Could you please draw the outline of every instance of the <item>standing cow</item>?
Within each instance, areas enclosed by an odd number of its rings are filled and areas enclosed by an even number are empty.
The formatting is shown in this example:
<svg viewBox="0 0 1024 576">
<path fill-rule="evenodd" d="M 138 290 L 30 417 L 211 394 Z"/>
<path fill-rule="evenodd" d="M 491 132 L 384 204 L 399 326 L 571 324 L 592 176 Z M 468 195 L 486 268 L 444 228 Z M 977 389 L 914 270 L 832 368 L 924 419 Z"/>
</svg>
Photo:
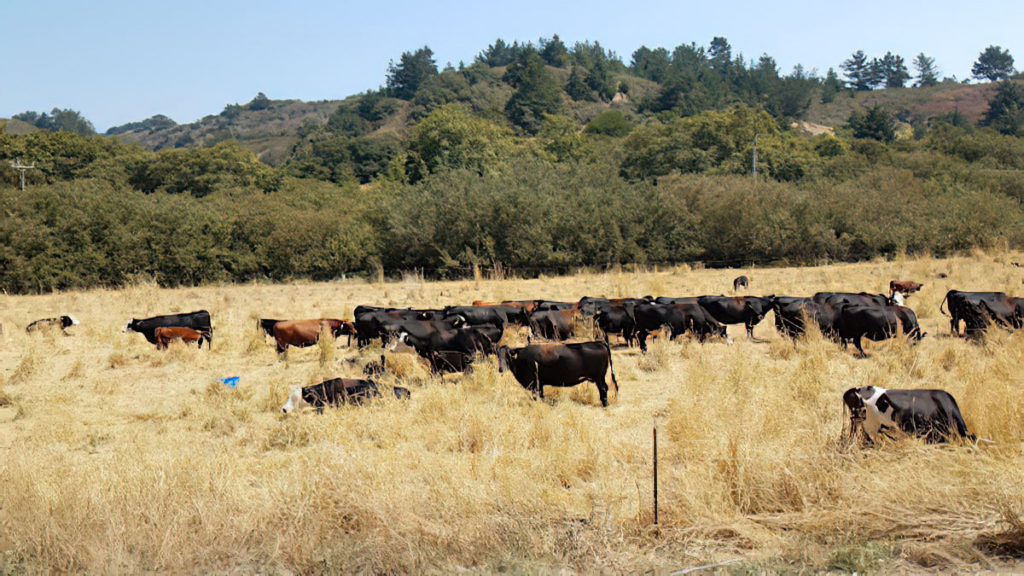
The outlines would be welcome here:
<svg viewBox="0 0 1024 576">
<path fill-rule="evenodd" d="M 512 349 L 505 347 L 498 349 L 499 372 L 510 371 L 521 385 L 536 396 L 544 397 L 543 386 L 572 387 L 584 381 L 594 382 L 598 389 L 601 402 L 604 407 L 608 407 L 606 373 L 610 371 L 617 395 L 619 389 L 613 368 L 610 348 L 606 343 L 596 341 L 582 343 L 564 344 L 554 343 L 533 345 Z"/>
</svg>

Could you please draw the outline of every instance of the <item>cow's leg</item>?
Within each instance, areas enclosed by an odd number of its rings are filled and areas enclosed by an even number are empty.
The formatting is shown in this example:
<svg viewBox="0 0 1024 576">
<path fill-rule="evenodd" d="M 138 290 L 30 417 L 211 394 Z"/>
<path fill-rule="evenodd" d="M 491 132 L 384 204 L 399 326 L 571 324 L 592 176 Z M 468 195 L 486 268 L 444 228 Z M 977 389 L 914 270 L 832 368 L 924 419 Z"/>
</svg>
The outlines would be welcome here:
<svg viewBox="0 0 1024 576">
<path fill-rule="evenodd" d="M 645 329 L 642 329 L 637 332 L 636 337 L 639 344 L 640 349 L 642 353 L 646 353 L 647 351 L 646 339 L 648 334 Z"/>
<path fill-rule="evenodd" d="M 862 358 L 867 358 L 868 356 L 864 351 L 862 347 L 862 338 L 859 334 L 855 337 L 854 342 L 855 346 L 859 352 Z"/>
<path fill-rule="evenodd" d="M 599 396 L 603 407 L 608 407 L 608 387 L 605 379 L 603 376 L 598 380 L 596 382 L 599 393 Z"/>
</svg>

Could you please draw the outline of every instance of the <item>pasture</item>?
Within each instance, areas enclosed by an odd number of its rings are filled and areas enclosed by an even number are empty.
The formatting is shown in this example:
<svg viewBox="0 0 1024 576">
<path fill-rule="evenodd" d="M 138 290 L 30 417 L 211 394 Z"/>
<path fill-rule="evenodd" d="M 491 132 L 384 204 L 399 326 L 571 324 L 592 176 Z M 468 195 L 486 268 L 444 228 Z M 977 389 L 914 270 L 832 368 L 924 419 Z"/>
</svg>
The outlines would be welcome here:
<svg viewBox="0 0 1024 576">
<path fill-rule="evenodd" d="M 817 267 L 716 270 L 670 269 L 517 280 L 430 282 L 411 276 L 402 281 L 225 285 L 168 290 L 143 282 L 121 289 L 0 298 L 0 572 L 347 573 L 555 572 L 662 573 L 718 562 L 723 572 L 968 572 L 1024 569 L 1024 335 L 994 330 L 982 344 L 953 339 L 938 304 L 948 289 L 997 290 L 1024 295 L 1019 253 L 980 253 L 950 259 L 914 258 Z M 281 416 L 288 390 L 339 375 L 360 377 L 362 365 L 380 356 L 379 346 L 358 351 L 341 340 L 290 351 L 282 362 L 255 323 L 258 318 L 349 317 L 357 304 L 429 307 L 483 300 L 609 296 L 729 294 L 738 274 L 750 276 L 749 294 L 808 295 L 821 289 L 884 292 L 893 277 L 926 283 L 908 302 L 929 335 L 916 347 L 903 339 L 866 345 L 866 360 L 814 334 L 793 344 L 776 334 L 771 313 L 754 331 L 765 343 L 750 342 L 739 325 L 728 329 L 736 343 L 652 340 L 648 354 L 617 346 L 613 351 L 620 391 L 603 410 L 593 384 L 547 391 L 546 401 L 536 401 L 508 374 L 498 374 L 495 360 L 479 360 L 472 374 L 432 379 L 414 355 L 390 355 L 383 383 L 411 389 L 408 402 L 387 395 L 368 405 Z M 931 446 L 909 438 L 867 447 L 841 445 L 843 390 L 862 385 L 946 389 L 957 398 L 970 430 L 992 443 Z M 132 317 L 205 309 L 212 313 L 214 332 L 212 351 L 176 344 L 160 352 L 137 334 L 121 332 Z M 659 427 L 660 526 L 652 526 L 651 427 Z M 68 330 L 28 335 L 23 329 L 33 319 L 70 313 L 82 323 Z M 235 389 L 218 381 L 229 374 L 241 376 Z M 510 343 L 525 344 L 525 334 L 512 334 Z"/>
</svg>

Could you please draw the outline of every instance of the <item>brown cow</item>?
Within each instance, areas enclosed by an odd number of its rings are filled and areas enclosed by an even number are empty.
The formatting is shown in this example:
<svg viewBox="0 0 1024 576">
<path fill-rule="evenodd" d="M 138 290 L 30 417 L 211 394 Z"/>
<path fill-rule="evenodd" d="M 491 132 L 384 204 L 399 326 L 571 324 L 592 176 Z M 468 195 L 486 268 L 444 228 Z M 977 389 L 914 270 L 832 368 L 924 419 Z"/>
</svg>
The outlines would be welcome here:
<svg viewBox="0 0 1024 576">
<path fill-rule="evenodd" d="M 890 297 L 894 297 L 897 292 L 901 293 L 905 296 L 908 296 L 920 290 L 924 284 L 909 280 L 891 280 L 889 285 L 890 289 Z"/>
<path fill-rule="evenodd" d="M 318 319 L 296 320 L 278 322 L 273 327 L 273 335 L 276 341 L 277 350 L 278 354 L 284 354 L 288 346 L 305 347 L 317 344 L 322 330 L 327 330 L 335 337 L 346 334 L 355 334 L 354 326 L 351 322 L 338 319 L 326 318 Z"/>
<path fill-rule="evenodd" d="M 185 327 L 157 327 L 154 331 L 154 335 L 157 349 L 162 350 L 167 349 L 170 342 L 174 340 L 180 340 L 186 343 L 197 342 L 200 349 L 204 339 L 209 339 L 209 333 L 206 331 L 201 331 Z"/>
</svg>

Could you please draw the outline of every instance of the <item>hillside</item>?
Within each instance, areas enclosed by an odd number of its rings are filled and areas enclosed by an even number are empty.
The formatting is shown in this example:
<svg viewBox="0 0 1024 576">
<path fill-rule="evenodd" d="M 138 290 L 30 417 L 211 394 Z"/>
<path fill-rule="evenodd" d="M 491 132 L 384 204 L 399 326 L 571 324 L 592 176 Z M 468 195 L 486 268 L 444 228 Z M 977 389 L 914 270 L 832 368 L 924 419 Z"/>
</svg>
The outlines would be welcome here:
<svg viewBox="0 0 1024 576">
<path fill-rule="evenodd" d="M 271 100 L 262 105 L 253 106 L 254 101 L 244 105 L 229 105 L 220 114 L 207 116 L 196 122 L 185 124 L 147 126 L 145 122 L 111 128 L 106 134 L 130 143 L 135 143 L 149 149 L 208 147 L 221 141 L 232 139 L 251 151 L 262 161 L 271 165 L 278 165 L 285 161 L 304 130 L 308 133 L 326 122 L 331 113 L 337 109 L 340 101 L 305 102 L 297 100 Z"/>
<path fill-rule="evenodd" d="M 834 127 L 845 123 L 853 111 L 866 109 L 876 105 L 888 110 L 903 122 L 926 121 L 932 118 L 958 112 L 971 124 L 976 124 L 983 116 L 995 91 L 996 85 L 992 83 L 968 85 L 952 82 L 926 88 L 903 88 L 841 93 L 830 104 L 822 104 L 818 98 L 813 101 L 804 118 L 808 122 Z"/>
</svg>

